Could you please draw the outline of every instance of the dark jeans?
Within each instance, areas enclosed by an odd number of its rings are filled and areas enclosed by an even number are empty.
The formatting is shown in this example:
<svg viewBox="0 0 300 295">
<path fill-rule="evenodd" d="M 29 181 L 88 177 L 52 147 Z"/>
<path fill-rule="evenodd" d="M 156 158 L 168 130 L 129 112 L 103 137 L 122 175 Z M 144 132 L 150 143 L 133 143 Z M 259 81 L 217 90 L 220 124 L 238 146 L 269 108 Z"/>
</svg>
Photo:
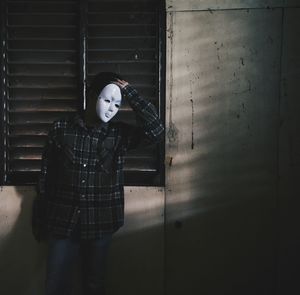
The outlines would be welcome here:
<svg viewBox="0 0 300 295">
<path fill-rule="evenodd" d="M 61 239 L 53 237 L 49 238 L 49 249 L 47 265 L 46 284 L 46 295 L 67 295 L 71 294 L 75 263 L 79 255 L 80 255 L 83 292 L 84 295 L 105 295 L 105 286 L 104 284 L 106 259 L 112 236 L 113 235 L 109 234 L 102 239 L 92 240 L 80 240 L 77 235 L 74 236 L 70 239 Z"/>
</svg>

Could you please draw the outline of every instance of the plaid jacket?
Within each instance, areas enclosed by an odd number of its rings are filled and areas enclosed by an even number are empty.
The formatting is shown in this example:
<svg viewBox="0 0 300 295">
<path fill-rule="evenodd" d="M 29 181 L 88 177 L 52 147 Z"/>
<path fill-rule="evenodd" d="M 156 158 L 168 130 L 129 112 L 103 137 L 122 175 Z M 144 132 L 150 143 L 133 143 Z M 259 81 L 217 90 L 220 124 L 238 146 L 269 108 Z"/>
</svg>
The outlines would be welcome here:
<svg viewBox="0 0 300 295">
<path fill-rule="evenodd" d="M 100 122 L 92 129 L 87 129 L 83 119 L 78 113 L 69 118 L 54 121 L 48 134 L 48 138 L 42 156 L 41 170 L 36 188 L 37 194 L 37 201 L 43 204 L 38 210 L 39 218 L 33 218 L 33 226 L 34 232 L 44 224 L 44 231 L 60 237 L 70 237 L 74 228 L 79 221 L 80 239 L 93 239 L 100 238 L 103 234 L 116 232 L 124 223 L 123 156 L 126 151 L 136 146 L 144 134 L 152 143 L 160 141 L 163 137 L 164 128 L 153 105 L 139 96 L 137 91 L 129 85 L 122 89 L 122 94 L 127 100 L 135 112 L 140 127 L 135 127 L 122 123 L 116 123 L 110 122 L 106 123 Z M 42 207 L 44 211 L 40 212 Z"/>
</svg>

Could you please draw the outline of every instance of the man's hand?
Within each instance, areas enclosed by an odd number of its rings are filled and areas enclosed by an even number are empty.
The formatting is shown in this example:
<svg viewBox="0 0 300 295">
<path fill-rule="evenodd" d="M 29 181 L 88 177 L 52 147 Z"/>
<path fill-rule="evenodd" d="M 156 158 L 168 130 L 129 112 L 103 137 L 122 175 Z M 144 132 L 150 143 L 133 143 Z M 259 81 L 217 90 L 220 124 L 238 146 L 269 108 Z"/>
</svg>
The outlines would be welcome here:
<svg viewBox="0 0 300 295">
<path fill-rule="evenodd" d="M 127 81 L 118 79 L 115 81 L 112 82 L 117 85 L 122 89 L 128 85 L 129 83 Z"/>
</svg>

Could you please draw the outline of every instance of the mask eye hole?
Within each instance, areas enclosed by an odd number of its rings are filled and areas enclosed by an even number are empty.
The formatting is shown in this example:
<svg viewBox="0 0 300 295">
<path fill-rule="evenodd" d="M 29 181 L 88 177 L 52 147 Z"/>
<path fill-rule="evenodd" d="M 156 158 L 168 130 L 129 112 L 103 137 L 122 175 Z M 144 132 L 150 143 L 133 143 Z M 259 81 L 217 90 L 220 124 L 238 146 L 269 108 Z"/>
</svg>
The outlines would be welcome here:
<svg viewBox="0 0 300 295">
<path fill-rule="evenodd" d="M 115 105 L 118 109 L 120 106 L 119 104 L 115 104 Z"/>
<path fill-rule="evenodd" d="M 104 99 L 105 102 L 110 103 L 110 100 L 108 99 Z"/>
</svg>

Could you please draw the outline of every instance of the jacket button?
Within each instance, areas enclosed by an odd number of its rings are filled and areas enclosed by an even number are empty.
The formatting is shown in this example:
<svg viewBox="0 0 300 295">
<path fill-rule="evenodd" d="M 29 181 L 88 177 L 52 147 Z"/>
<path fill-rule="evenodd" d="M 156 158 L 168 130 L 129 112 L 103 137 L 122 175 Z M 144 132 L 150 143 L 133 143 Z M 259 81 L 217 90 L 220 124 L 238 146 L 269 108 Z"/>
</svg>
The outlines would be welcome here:
<svg viewBox="0 0 300 295">
<path fill-rule="evenodd" d="M 81 211 L 79 210 L 81 209 L 77 210 L 77 212 L 79 215 Z"/>
<path fill-rule="evenodd" d="M 85 167 L 88 165 L 85 163 L 82 165 Z"/>
</svg>

